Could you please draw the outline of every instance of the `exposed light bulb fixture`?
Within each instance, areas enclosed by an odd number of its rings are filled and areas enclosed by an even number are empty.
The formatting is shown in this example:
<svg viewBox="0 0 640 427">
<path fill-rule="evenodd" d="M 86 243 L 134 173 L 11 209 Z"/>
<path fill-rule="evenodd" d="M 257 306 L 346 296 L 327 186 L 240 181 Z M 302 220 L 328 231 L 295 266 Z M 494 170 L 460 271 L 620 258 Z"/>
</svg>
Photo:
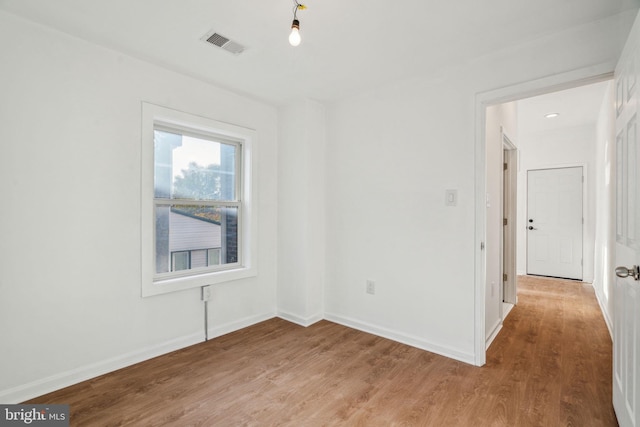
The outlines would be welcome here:
<svg viewBox="0 0 640 427">
<path fill-rule="evenodd" d="M 297 11 L 306 9 L 306 5 L 300 4 L 297 0 L 293 0 L 294 4 L 293 16 L 293 20 L 291 26 L 291 32 L 289 36 L 289 43 L 294 47 L 299 45 L 301 41 L 301 37 L 299 31 L 300 27 L 300 23 L 297 17 Z"/>
<path fill-rule="evenodd" d="M 555 118 L 559 116 L 560 114 L 556 112 L 552 112 L 544 115 L 545 118 Z"/>
<path fill-rule="evenodd" d="M 292 23 L 291 30 L 291 32 L 289 36 L 289 43 L 294 47 L 299 45 L 301 41 L 301 37 L 299 31 L 299 21 L 295 18 Z"/>
</svg>

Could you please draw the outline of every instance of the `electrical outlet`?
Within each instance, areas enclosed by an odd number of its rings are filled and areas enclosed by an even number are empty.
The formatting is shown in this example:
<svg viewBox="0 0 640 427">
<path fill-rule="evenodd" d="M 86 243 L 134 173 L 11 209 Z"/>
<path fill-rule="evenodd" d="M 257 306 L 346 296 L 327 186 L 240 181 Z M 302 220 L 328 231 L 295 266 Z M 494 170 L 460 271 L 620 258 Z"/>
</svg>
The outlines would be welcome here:
<svg viewBox="0 0 640 427">
<path fill-rule="evenodd" d="M 367 293 L 372 295 L 375 294 L 375 282 L 372 280 L 367 280 L 366 283 L 366 291 Z"/>
<path fill-rule="evenodd" d="M 210 301 L 212 298 L 212 290 L 210 285 L 206 286 L 202 286 L 201 289 L 201 300 L 207 302 L 205 301 Z"/>
<path fill-rule="evenodd" d="M 457 190 L 453 189 L 449 189 L 445 191 L 445 206 L 456 206 L 457 204 L 458 195 L 457 194 Z"/>
</svg>

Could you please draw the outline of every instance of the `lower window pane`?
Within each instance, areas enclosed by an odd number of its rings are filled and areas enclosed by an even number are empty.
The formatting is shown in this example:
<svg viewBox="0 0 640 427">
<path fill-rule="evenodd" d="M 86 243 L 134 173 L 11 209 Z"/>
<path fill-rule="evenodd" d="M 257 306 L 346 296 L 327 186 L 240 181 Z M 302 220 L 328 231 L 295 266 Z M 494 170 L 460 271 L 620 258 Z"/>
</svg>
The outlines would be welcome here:
<svg viewBox="0 0 640 427">
<path fill-rule="evenodd" d="M 155 223 L 156 239 L 156 273 L 165 273 L 173 271 L 211 267 L 238 262 L 238 209 L 234 207 L 216 207 L 192 205 L 156 205 L 156 219 Z"/>
</svg>

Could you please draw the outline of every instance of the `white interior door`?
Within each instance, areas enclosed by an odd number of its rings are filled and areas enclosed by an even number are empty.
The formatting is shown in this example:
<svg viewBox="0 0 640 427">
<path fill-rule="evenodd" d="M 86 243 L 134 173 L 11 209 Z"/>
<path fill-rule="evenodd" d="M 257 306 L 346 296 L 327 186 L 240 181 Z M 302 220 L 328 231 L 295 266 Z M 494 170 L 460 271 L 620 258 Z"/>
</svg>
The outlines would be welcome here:
<svg viewBox="0 0 640 427">
<path fill-rule="evenodd" d="M 583 198 L 583 172 L 582 167 L 533 170 L 528 171 L 527 240 L 527 274 L 582 280 Z"/>
<path fill-rule="evenodd" d="M 616 235 L 615 254 L 616 276 L 613 291 L 613 373 L 613 403 L 620 427 L 640 427 L 640 280 L 640 271 L 638 267 L 640 262 L 640 175 L 638 167 L 640 160 L 640 149 L 638 145 L 638 103 L 640 99 L 637 88 L 638 72 L 640 61 L 640 22 L 636 21 L 615 72 L 616 100 L 616 188 L 615 200 L 616 212 Z"/>
</svg>

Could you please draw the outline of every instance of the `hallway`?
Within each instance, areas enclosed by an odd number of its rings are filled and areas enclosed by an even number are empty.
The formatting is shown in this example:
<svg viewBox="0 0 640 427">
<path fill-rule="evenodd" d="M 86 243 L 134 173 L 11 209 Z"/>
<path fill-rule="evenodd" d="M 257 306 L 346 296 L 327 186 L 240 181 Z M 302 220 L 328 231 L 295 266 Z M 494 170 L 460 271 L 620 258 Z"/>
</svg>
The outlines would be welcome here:
<svg viewBox="0 0 640 427">
<path fill-rule="evenodd" d="M 612 388 L 612 354 L 611 339 L 591 285 L 576 281 L 529 276 L 518 276 L 518 304 L 504 322 L 503 329 L 487 352 L 487 366 L 499 378 L 502 388 L 491 394 L 492 406 L 504 422 L 494 425 L 587 426 L 617 426 L 611 402 Z"/>
</svg>

